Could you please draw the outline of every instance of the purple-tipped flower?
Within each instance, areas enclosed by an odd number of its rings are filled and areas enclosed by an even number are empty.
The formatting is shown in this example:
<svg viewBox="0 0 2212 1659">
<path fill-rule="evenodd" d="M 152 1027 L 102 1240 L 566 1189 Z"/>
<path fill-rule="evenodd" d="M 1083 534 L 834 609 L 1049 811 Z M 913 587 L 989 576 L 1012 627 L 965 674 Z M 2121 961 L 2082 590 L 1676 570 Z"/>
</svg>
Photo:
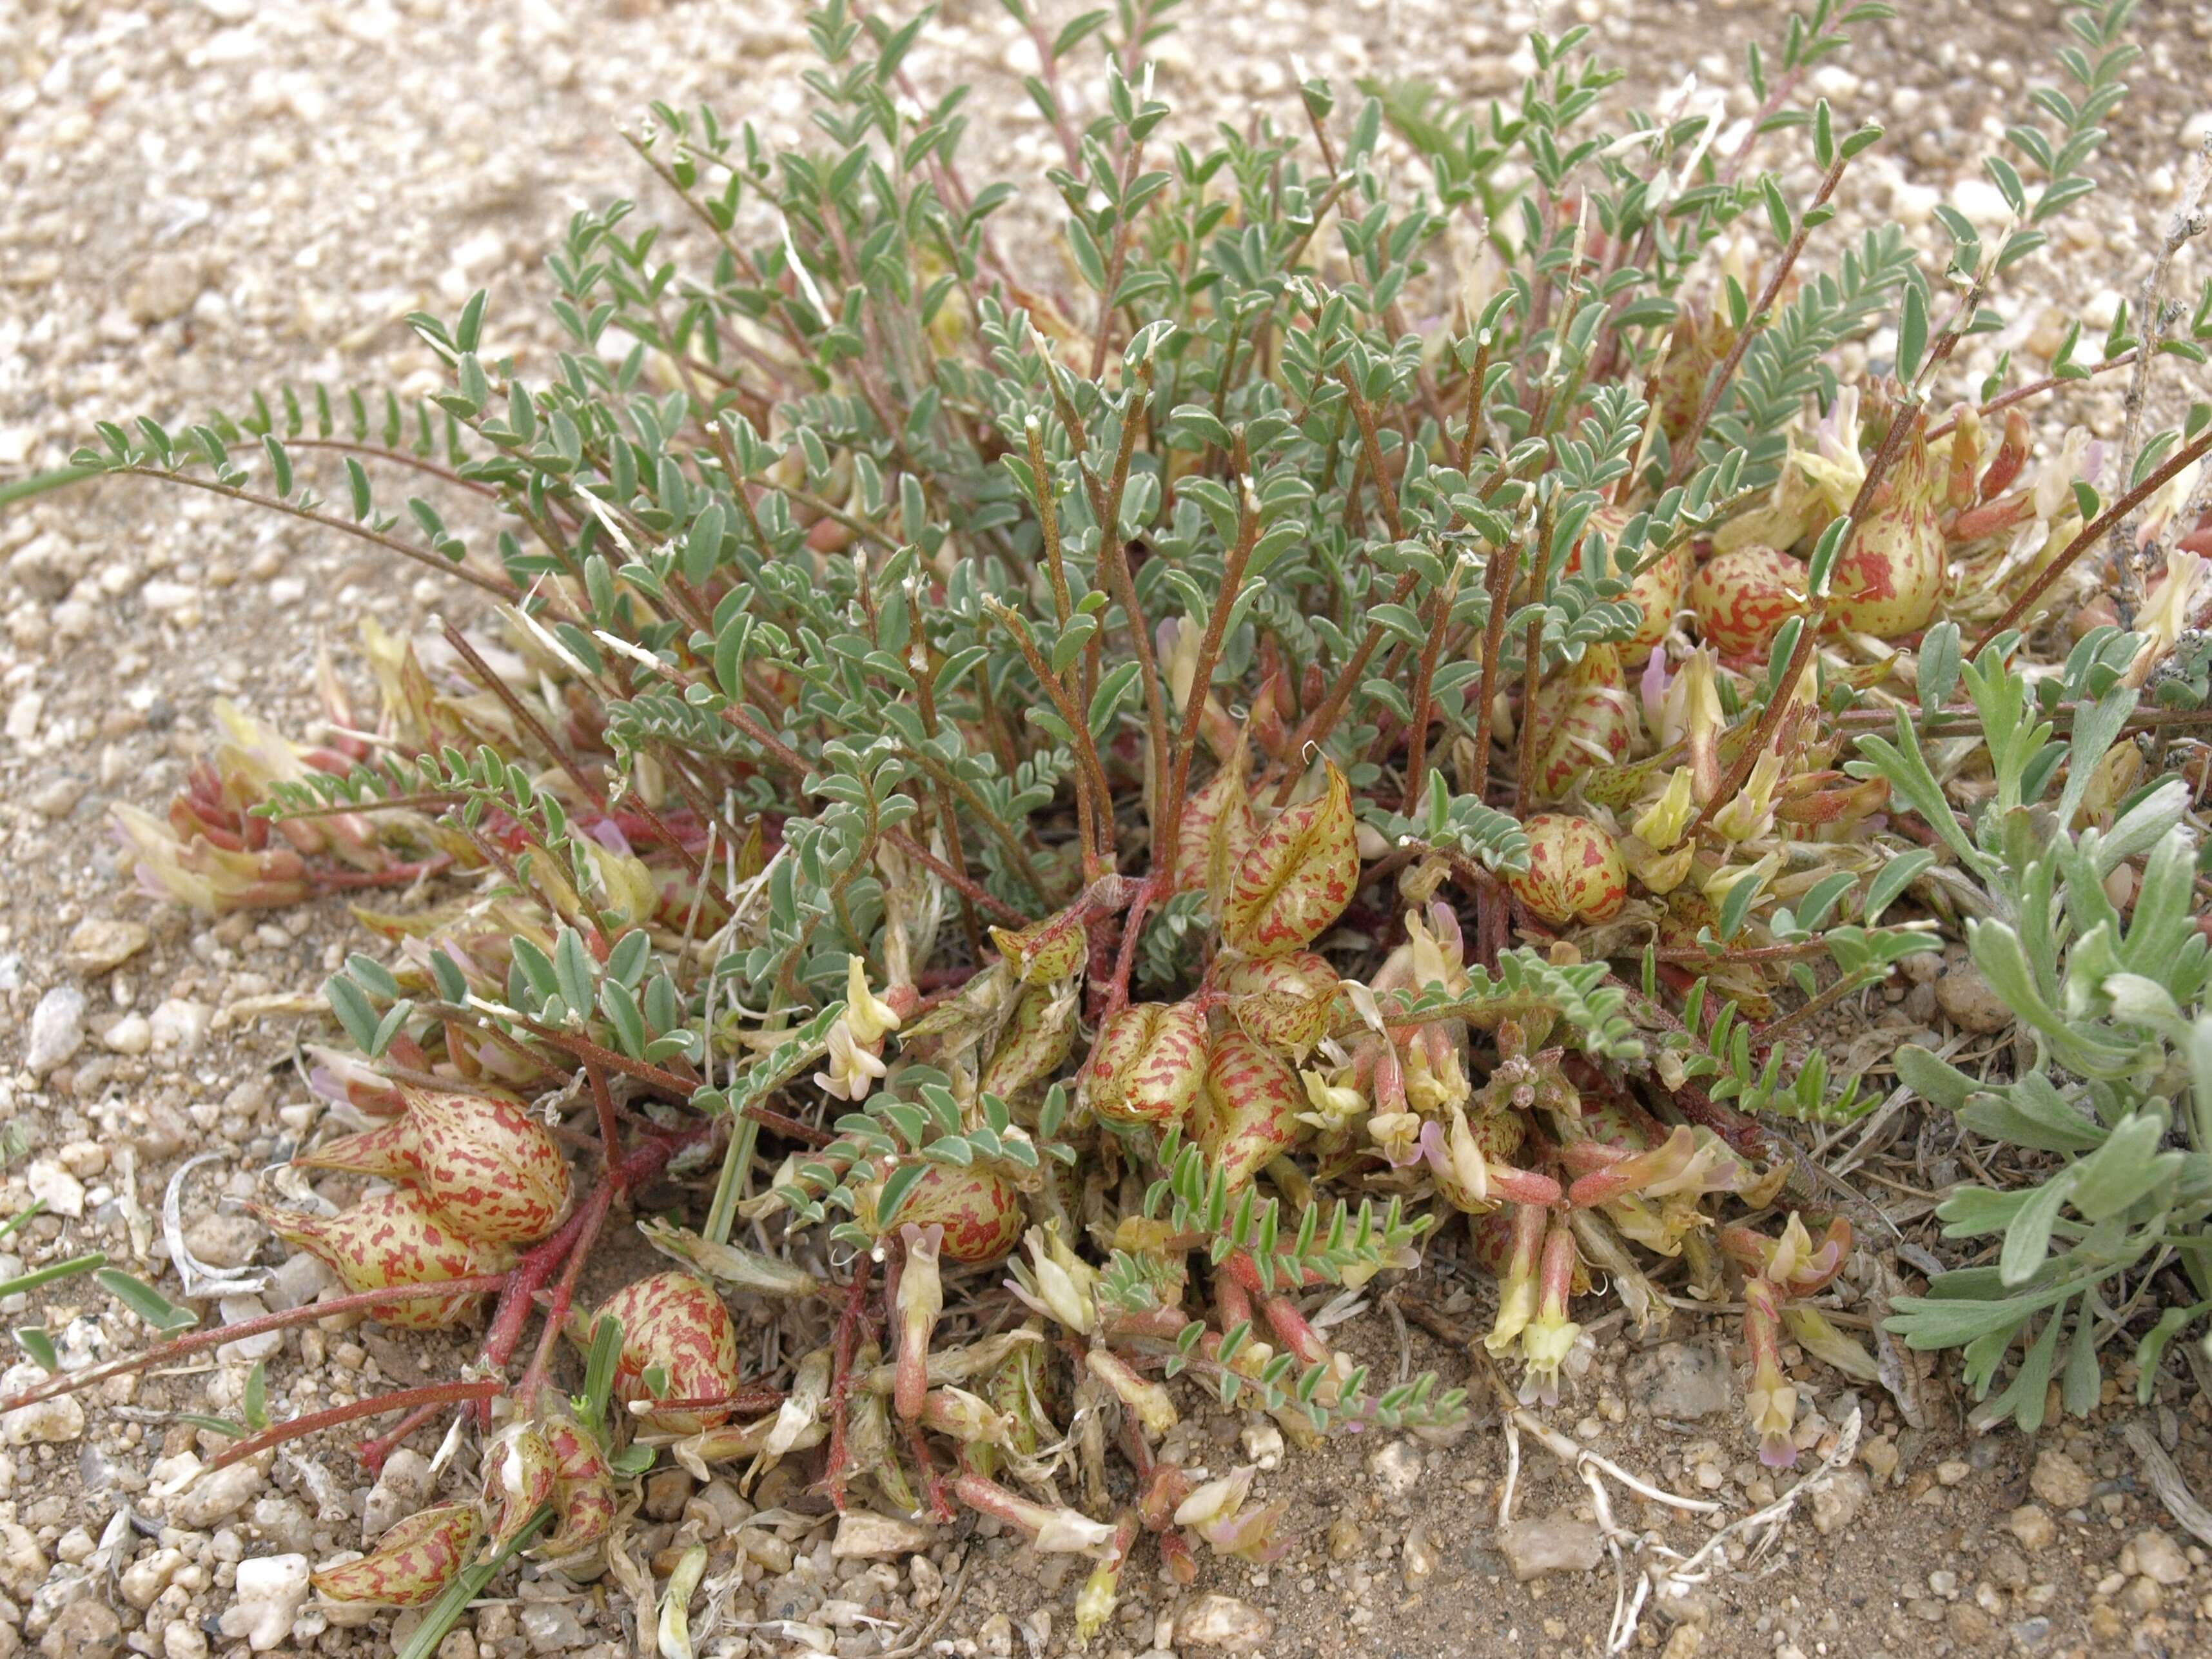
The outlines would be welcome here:
<svg viewBox="0 0 2212 1659">
<path fill-rule="evenodd" d="M 1792 1440 L 1797 1393 L 1783 1371 L 1780 1356 L 1779 1293 L 1771 1281 L 1756 1277 L 1746 1282 L 1744 1327 L 1753 1372 L 1747 1395 L 1747 1410 L 1753 1432 L 1759 1437 L 1760 1462 L 1771 1468 L 1787 1468 L 1796 1463 L 1796 1449 Z"/>
</svg>

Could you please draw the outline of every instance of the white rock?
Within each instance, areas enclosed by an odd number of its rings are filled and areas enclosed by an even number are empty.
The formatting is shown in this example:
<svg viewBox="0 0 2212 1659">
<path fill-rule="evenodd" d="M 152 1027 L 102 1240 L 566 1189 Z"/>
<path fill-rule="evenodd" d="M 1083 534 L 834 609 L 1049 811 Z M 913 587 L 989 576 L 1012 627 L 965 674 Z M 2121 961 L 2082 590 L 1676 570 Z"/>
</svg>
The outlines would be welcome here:
<svg viewBox="0 0 2212 1659">
<path fill-rule="evenodd" d="M 83 1043 L 84 993 L 74 985 L 58 985 L 46 991 L 33 1011 L 24 1052 L 24 1065 L 36 1076 L 44 1077 L 71 1058 Z"/>
<path fill-rule="evenodd" d="M 2137 1534 L 2128 1547 L 2133 1553 L 2136 1570 L 2162 1586 L 2173 1587 L 2188 1582 L 2191 1572 L 2191 1562 L 2170 1534 L 2153 1528 Z"/>
<path fill-rule="evenodd" d="M 1978 228 L 1986 229 L 2004 225 L 2014 216 L 2013 210 L 1996 185 L 1983 178 L 1967 177 L 1954 183 L 1951 193 L 1954 206 Z"/>
<path fill-rule="evenodd" d="M 242 1560 L 237 1566 L 235 1600 L 221 1618 L 222 1632 L 231 1639 L 244 1636 L 255 1651 L 266 1651 L 285 1640 L 309 1590 L 309 1565 L 303 1554 L 283 1554 Z"/>
<path fill-rule="evenodd" d="M 404 1446 L 392 1453 L 368 1495 L 363 1510 L 363 1544 L 371 1545 L 394 1523 L 422 1505 L 432 1487 L 432 1470 L 428 1459 Z"/>
<path fill-rule="evenodd" d="M 109 971 L 147 947 L 151 937 L 149 929 L 143 924 L 133 921 L 93 917 L 81 923 L 71 933 L 64 950 L 63 961 L 73 972 L 90 975 Z"/>
<path fill-rule="evenodd" d="M 143 1056 L 151 1048 L 151 1029 L 149 1020 L 141 1014 L 132 1012 L 124 1016 L 109 1027 L 102 1039 L 103 1043 L 111 1052 L 127 1056 Z"/>
<path fill-rule="evenodd" d="M 75 1219 L 82 1218 L 86 1192 L 82 1183 L 58 1161 L 45 1159 L 34 1160 L 27 1171 L 26 1182 L 33 1199 L 43 1201 L 51 1213 Z"/>
<path fill-rule="evenodd" d="M 913 1554 L 928 1548 L 937 1537 L 933 1528 L 910 1522 L 872 1512 L 857 1510 L 848 1512 L 840 1522 L 830 1551 L 834 1558 L 877 1558 Z"/>
<path fill-rule="evenodd" d="M 1271 1638 L 1275 1626 L 1272 1615 L 1239 1599 L 1218 1594 L 1206 1594 L 1176 1618 L 1175 1632 L 1179 1641 L 1184 1644 L 1219 1647 L 1234 1652 L 1258 1650 Z"/>
<path fill-rule="evenodd" d="M 62 1443 L 77 1439 L 84 1429 L 85 1413 L 75 1397 L 64 1396 L 25 1406 L 0 1417 L 0 1439 L 14 1446 L 37 1443 Z M 44 1382 L 47 1375 L 41 1368 L 27 1363 L 10 1367 L 0 1379 L 0 1395 L 11 1395 Z"/>
<path fill-rule="evenodd" d="M 195 1051 L 205 1036 L 211 1020 L 211 1012 L 205 1004 L 179 999 L 167 999 L 155 1008 L 150 1021 L 150 1037 L 154 1048 L 181 1059 Z"/>
<path fill-rule="evenodd" d="M 270 1358 L 283 1349 L 284 1334 L 283 1330 L 269 1330 L 222 1344 L 216 1350 L 217 1363 L 249 1364 Z M 227 1326 L 264 1316 L 270 1311 L 260 1297 L 250 1294 L 221 1297 L 217 1307 L 222 1322 Z"/>
<path fill-rule="evenodd" d="M 192 1530 L 204 1530 L 240 1512 L 267 1484 L 264 1472 L 252 1462 L 240 1462 L 199 1476 L 167 1499 L 165 1516 L 173 1525 Z"/>
<path fill-rule="evenodd" d="M 1420 1479 L 1422 1469 L 1421 1456 L 1410 1442 L 1401 1440 L 1378 1449 L 1367 1461 L 1368 1469 L 1379 1486 L 1391 1498 L 1403 1498 L 1411 1492 Z"/>
<path fill-rule="evenodd" d="M 1523 1583 L 1545 1574 L 1563 1571 L 1590 1571 L 1597 1565 L 1603 1551 L 1602 1539 L 1594 1524 L 1565 1515 L 1516 1521 L 1497 1535 L 1497 1545 L 1516 1579 Z"/>
</svg>

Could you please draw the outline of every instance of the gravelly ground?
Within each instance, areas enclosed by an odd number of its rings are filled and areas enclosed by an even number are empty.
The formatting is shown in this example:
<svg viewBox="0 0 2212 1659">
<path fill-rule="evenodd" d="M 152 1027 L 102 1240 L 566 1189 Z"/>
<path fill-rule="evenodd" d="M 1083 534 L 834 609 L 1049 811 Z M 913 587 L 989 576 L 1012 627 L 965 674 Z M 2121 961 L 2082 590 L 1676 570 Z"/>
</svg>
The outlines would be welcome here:
<svg viewBox="0 0 2212 1659">
<path fill-rule="evenodd" d="M 61 461 L 95 421 L 149 411 L 173 424 L 287 378 L 428 391 L 434 366 L 396 319 L 490 285 L 499 349 L 543 345 L 524 308 L 568 213 L 650 184 L 613 129 L 656 96 L 792 130 L 805 40 L 794 5 L 458 0 L 0 4 L 0 480 Z M 202 1255 L 246 1261 L 258 1230 L 210 1207 L 285 1152 L 308 1124 L 291 1019 L 238 1018 L 243 999 L 313 987 L 346 937 L 334 908 L 205 927 L 127 895 L 102 820 L 113 800 L 160 809 L 224 696 L 276 718 L 304 719 L 318 647 L 344 653 L 357 617 L 417 627 L 453 594 L 349 547 L 198 497 L 113 483 L 0 514 L 0 821 L 10 879 L 0 898 L 0 989 L 15 1029 L 0 1040 L 0 1218 L 43 1197 L 50 1211 L 0 1243 L 0 1278 L 96 1248 L 156 1273 L 162 1247 L 146 1218 L 181 1158 L 215 1150 L 185 1211 Z M 1675 1659 L 1697 1652 L 2200 1651 L 2212 1642 L 2212 1577 L 2203 1552 L 2130 1541 L 2163 1521 L 2106 1423 L 1962 1444 L 1948 1398 L 1924 1433 L 1869 1397 L 1870 1450 L 1814 1528 L 1797 1525 L 1772 1578 L 1730 1580 L 1643 1638 Z M 356 1545 L 368 1488 L 334 1441 L 194 1506 L 164 1505 L 157 1460 L 210 1448 L 175 1412 L 235 1410 L 246 1356 L 92 1401 L 89 1420 L 10 1421 L 0 1454 L 0 1656 L 249 1650 L 383 1651 L 404 1626 L 328 1627 L 311 1608 L 254 1632 L 236 1607 L 243 1562 Z M 1413 1655 L 1599 1650 L 1613 1589 L 1607 1572 L 1513 1583 L 1488 1534 L 1501 1445 L 1481 1428 L 1455 1446 L 1410 1458 L 1357 1445 L 1291 1463 L 1275 1480 L 1299 1499 L 1293 1553 L 1265 1571 L 1212 1570 L 1206 1584 L 1275 1620 L 1269 1651 Z M 1644 92 L 1726 73 L 1741 40 L 1779 32 L 1774 5 L 1664 1 L 1474 9 L 1425 0 L 1205 3 L 1160 51 L 1159 89 L 1194 122 L 1285 106 L 1292 52 L 1327 75 L 1427 75 L 1462 94 L 1507 89 L 1525 27 L 1590 21 Z M 1923 237 L 1938 199 L 1985 212 L 1972 160 L 2009 117 L 2051 33 L 2047 4 L 1935 3 L 1869 32 L 1867 52 L 1820 72 L 1841 116 L 1885 119 L 1893 137 L 1844 192 L 1849 216 L 1894 214 Z M 811 1621 L 841 1653 L 875 1653 L 935 1608 L 956 1558 L 972 1563 L 939 1637 L 963 1652 L 1060 1651 L 1070 1582 L 1001 1539 L 941 1541 L 927 1558 L 830 1566 L 817 1532 L 744 1531 L 733 1617 Z M 2111 189 L 2022 278 L 2021 374 L 2073 315 L 2101 328 L 2136 281 L 2208 101 L 2212 15 L 2202 4 L 2146 4 L 2137 95 L 2117 122 Z M 925 87 L 974 80 L 980 145 L 1000 168 L 1037 177 L 1057 151 L 1018 83 L 1035 56 L 991 0 L 951 0 L 912 65 Z M 1679 1432 L 1653 1415 L 1652 1374 L 1634 1365 L 1584 1379 L 1583 1436 L 1678 1490 L 1711 1490 L 1738 1513 L 1761 1492 L 1728 1415 Z M 545 1580 L 478 1612 L 443 1658 L 620 1647 L 620 1595 Z M 298 1333 L 270 1349 L 276 1409 L 337 1402 L 431 1366 L 416 1346 L 362 1330 Z M 128 1348 L 141 1334 L 82 1279 L 0 1304 L 8 1323 L 41 1322 L 83 1353 Z M 1135 1585 L 1104 1652 L 1191 1647 L 1193 1600 L 1156 1583 Z M 82 1046 L 37 1074 L 24 1065 L 30 1013 L 57 988 L 82 992 Z M 686 1514 L 682 1484 L 664 1481 L 648 1499 L 648 1550 L 735 1514 L 726 1490 Z M 2162 1396 L 2200 1491 L 2211 1483 L 2203 1400 L 2168 1376 Z M 64 947 L 88 918 L 143 927 L 147 941 L 113 969 Z M 1573 1511 L 1583 1491 L 1532 1450 L 1521 1512 Z M 723 1653 L 802 1651 L 811 1635 L 788 1625 L 718 1638 Z M 1360 1358 L 1395 1367 L 1399 1339 L 1376 1317 L 1349 1337 Z M 2070 410 L 2101 429 L 2118 422 L 2117 397 L 2100 392 Z M 1447 1347 L 1415 1329 L 1414 1361 L 1455 1370 Z M 1820 1376 L 1820 1411 L 1833 1424 L 1851 1403 Z M 824 1599 L 889 1621 L 838 1626 Z"/>
</svg>

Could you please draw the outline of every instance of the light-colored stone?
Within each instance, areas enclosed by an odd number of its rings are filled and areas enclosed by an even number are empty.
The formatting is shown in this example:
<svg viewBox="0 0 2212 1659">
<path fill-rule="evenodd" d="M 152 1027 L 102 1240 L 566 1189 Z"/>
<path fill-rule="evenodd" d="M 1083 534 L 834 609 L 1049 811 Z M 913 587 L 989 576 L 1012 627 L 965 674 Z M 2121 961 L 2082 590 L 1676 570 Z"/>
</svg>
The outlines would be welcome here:
<svg viewBox="0 0 2212 1659">
<path fill-rule="evenodd" d="M 1831 1535 L 1848 1527 L 1863 1508 L 1870 1493 L 1870 1482 L 1865 1472 L 1849 1468 L 1836 1473 L 1821 1490 L 1815 1492 L 1813 1501 L 1813 1519 L 1816 1530 L 1823 1535 Z"/>
<path fill-rule="evenodd" d="M 86 1596 L 61 1609 L 46 1631 L 39 1649 L 45 1659 L 110 1659 L 120 1650 L 123 1640 L 120 1618 L 98 1597 Z"/>
<path fill-rule="evenodd" d="M 2148 1577 L 2160 1585 L 2170 1587 L 2187 1583 L 2192 1569 L 2185 1554 L 2170 1534 L 2154 1528 L 2140 1532 L 2131 1540 L 2124 1554 L 2132 1553 L 2132 1570 Z"/>
<path fill-rule="evenodd" d="M 854 1510 L 842 1516 L 832 1544 L 832 1557 L 868 1559 L 915 1554 L 927 1548 L 936 1540 L 935 1529 L 902 1519 Z"/>
<path fill-rule="evenodd" d="M 82 1045 L 86 1000 L 82 990 L 73 985 L 58 985 L 47 989 L 33 1011 L 22 1062 L 33 1075 L 43 1078 L 72 1058 Z"/>
<path fill-rule="evenodd" d="M 1497 1534 L 1496 1544 L 1516 1579 L 1524 1583 L 1550 1572 L 1594 1570 L 1603 1553 L 1602 1538 L 1594 1523 L 1563 1515 L 1516 1521 Z"/>
<path fill-rule="evenodd" d="M 149 1020 L 152 1048 L 179 1060 L 196 1052 L 209 1030 L 212 1012 L 204 1003 L 182 999 L 167 999 L 155 1007 Z"/>
<path fill-rule="evenodd" d="M 207 1529 L 240 1512 L 267 1484 L 264 1472 L 252 1462 L 240 1462 L 201 1475 L 167 1499 L 167 1516 L 173 1524 L 194 1530 Z"/>
<path fill-rule="evenodd" d="M 1657 1416 L 1680 1420 L 1694 1420 L 1729 1409 L 1735 1391 L 1728 1366 L 1709 1343 L 1699 1341 L 1666 1342 L 1630 1360 L 1626 1378 L 1649 1411 Z"/>
<path fill-rule="evenodd" d="M 1936 981 L 1936 1001 L 1953 1024 L 1963 1030 L 1979 1035 L 1991 1035 L 2005 1030 L 2011 1022 L 2013 1015 L 1984 976 L 1970 963 L 1961 962 L 1954 964 Z"/>
<path fill-rule="evenodd" d="M 392 1453 L 370 1490 L 363 1507 L 363 1545 L 373 1545 L 392 1524 L 424 1505 L 433 1486 L 433 1474 L 429 1460 L 411 1449 L 403 1447 Z"/>
<path fill-rule="evenodd" d="M 1409 1495 L 1419 1483 L 1422 1474 L 1422 1461 L 1419 1450 L 1408 1441 L 1398 1440 L 1381 1447 L 1367 1459 L 1367 1469 L 1382 1491 L 1391 1498 L 1404 1498 Z"/>
<path fill-rule="evenodd" d="M 2063 1511 L 2086 1506 L 2092 1494 L 2093 1484 L 2089 1476 L 2072 1457 L 2054 1449 L 2046 1449 L 2039 1454 L 2030 1475 L 2030 1486 L 2038 1498 L 2054 1510 Z"/>
<path fill-rule="evenodd" d="M 153 326 L 180 315 L 190 307 L 204 285 L 204 273 L 198 259 L 182 253 L 161 253 L 147 260 L 125 292 L 125 307 L 131 320 L 142 326 Z"/>
<path fill-rule="evenodd" d="M 282 1554 L 250 1559 L 238 1563 L 234 1601 L 220 1618 L 222 1633 L 232 1639 L 245 1637 L 254 1651 L 268 1651 L 286 1639 L 309 1591 L 309 1563 L 304 1554 Z"/>
<path fill-rule="evenodd" d="M 2056 1527 L 2048 1512 L 2039 1504 L 2027 1504 L 2014 1509 L 2004 1524 L 2018 1542 L 2029 1551 L 2040 1551 L 2049 1547 L 2055 1540 Z"/>
<path fill-rule="evenodd" d="M 96 917 L 82 922 L 71 933 L 63 951 L 63 962 L 71 971 L 88 976 L 108 972 L 146 948 L 151 938 L 148 927 L 135 921 Z"/>
<path fill-rule="evenodd" d="M 81 1182 L 57 1159 L 35 1159 L 26 1172 L 26 1182 L 33 1198 L 45 1205 L 49 1213 L 73 1219 L 81 1218 L 84 1212 L 85 1190 Z"/>
<path fill-rule="evenodd" d="M 64 1395 L 17 1407 L 0 1417 L 0 1440 L 12 1446 L 35 1443 L 63 1443 L 76 1440 L 82 1434 L 86 1420 L 83 1408 L 75 1396 Z M 38 1366 L 26 1363 L 10 1367 L 0 1378 L 0 1395 L 11 1396 L 46 1380 L 46 1373 Z"/>
<path fill-rule="evenodd" d="M 1273 1637 L 1275 1622 L 1272 1615 L 1238 1598 L 1219 1594 L 1204 1595 L 1176 1617 L 1175 1628 L 1178 1644 L 1218 1648 L 1232 1652 L 1257 1650 Z"/>
</svg>

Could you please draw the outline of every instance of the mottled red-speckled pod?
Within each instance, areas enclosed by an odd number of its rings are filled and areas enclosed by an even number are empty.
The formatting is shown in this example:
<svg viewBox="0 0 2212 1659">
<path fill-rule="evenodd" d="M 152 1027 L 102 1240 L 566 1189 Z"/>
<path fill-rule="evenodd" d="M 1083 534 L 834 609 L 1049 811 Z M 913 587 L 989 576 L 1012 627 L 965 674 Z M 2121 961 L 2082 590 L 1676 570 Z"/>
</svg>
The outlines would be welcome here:
<svg viewBox="0 0 2212 1659">
<path fill-rule="evenodd" d="M 1284 1061 L 1242 1031 L 1230 1031 L 1215 1039 L 1206 1077 L 1204 1115 L 1197 1133 L 1198 1144 L 1210 1165 L 1226 1170 L 1229 1191 L 1238 1191 L 1272 1159 L 1294 1145 L 1298 1133 L 1297 1114 L 1305 1107 L 1305 1094 L 1294 1071 Z"/>
<path fill-rule="evenodd" d="M 1643 617 L 1634 635 L 1618 647 L 1623 661 L 1632 665 L 1641 663 L 1665 636 L 1676 611 L 1680 607 L 1692 563 L 1686 540 L 1669 550 L 1665 556 L 1631 577 L 1626 599 L 1638 606 Z M 1626 508 L 1608 505 L 1599 507 L 1589 518 L 1584 542 L 1578 542 L 1566 563 L 1565 574 L 1579 574 L 1588 532 L 1601 531 L 1612 544 L 1609 554 L 1613 575 L 1622 575 L 1631 568 L 1617 547 L 1619 536 L 1632 515 Z M 1654 550 L 1648 546 L 1633 556 L 1639 561 L 1650 558 Z"/>
<path fill-rule="evenodd" d="M 1763 658 L 1784 621 L 1805 610 L 1807 572 L 1802 562 L 1768 546 L 1748 545 L 1713 556 L 1700 567 L 1690 585 L 1690 606 L 1696 617 L 1701 639 L 1729 658 Z"/>
<path fill-rule="evenodd" d="M 1946 541 L 1938 513 L 1939 481 L 1924 440 L 1916 433 L 1882 486 L 1877 503 L 1849 539 L 1836 563 L 1830 584 L 1829 617 L 1841 627 L 1891 640 L 1927 626 L 1942 596 L 1946 579 Z"/>
<path fill-rule="evenodd" d="M 401 1086 L 405 1112 L 393 1122 L 303 1154 L 294 1162 L 310 1167 L 356 1171 L 406 1181 L 421 1190 L 441 1220 L 473 1239 L 489 1243 L 533 1243 L 550 1235 L 561 1220 L 572 1193 L 569 1168 L 550 1133 L 516 1101 Z"/>
<path fill-rule="evenodd" d="M 418 1191 L 403 1186 L 366 1196 L 338 1216 L 325 1218 L 250 1204 L 249 1209 L 282 1238 L 325 1261 L 352 1291 L 423 1285 L 504 1270 L 509 1260 L 505 1249 L 464 1237 L 440 1218 Z M 453 1323 L 477 1306 L 480 1296 L 459 1296 L 394 1303 L 374 1315 L 383 1323 L 414 1328 L 437 1328 Z"/>
<path fill-rule="evenodd" d="M 1176 862 L 1176 888 L 1179 892 L 1205 889 L 1217 847 L 1227 868 L 1234 869 L 1250 848 L 1257 834 L 1251 811 L 1242 756 L 1222 766 L 1186 803 L 1179 828 Z"/>
<path fill-rule="evenodd" d="M 1635 704 L 1626 690 L 1618 653 L 1610 646 L 1592 646 L 1571 669 L 1552 678 L 1537 695 L 1534 719 L 1539 789 L 1547 798 L 1560 795 L 1575 777 L 1593 765 L 1611 766 L 1626 757 L 1637 724 Z"/>
<path fill-rule="evenodd" d="M 482 1501 L 493 1519 L 489 1544 L 495 1551 L 502 1547 L 523 1529 L 537 1510 L 554 1499 L 556 1463 L 544 1435 L 535 1425 L 516 1422 L 501 1430 L 487 1446 L 482 1465 Z"/>
<path fill-rule="evenodd" d="M 548 1416 L 542 1429 L 553 1462 L 556 1529 L 537 1546 L 534 1553 L 550 1561 L 576 1556 L 594 1547 L 611 1531 L 617 1507 L 611 1472 L 595 1435 L 563 1413 Z"/>
<path fill-rule="evenodd" d="M 959 1168 L 932 1164 L 908 1190 L 896 1215 L 897 1223 L 925 1229 L 935 1224 L 943 1228 L 942 1259 L 968 1266 L 998 1261 L 1016 1245 L 1026 1221 L 1018 1190 L 994 1171 L 975 1168 Z"/>
<path fill-rule="evenodd" d="M 741 1383 L 733 1323 L 718 1293 L 706 1280 L 672 1269 L 635 1281 L 611 1296 L 584 1326 L 587 1331 L 600 1316 L 611 1316 L 622 1322 L 623 1339 L 614 1380 L 615 1394 L 626 1403 L 653 1398 L 645 1383 L 646 1372 L 659 1367 L 667 1382 L 661 1397 L 675 1400 L 716 1398 L 736 1393 Z M 690 1434 L 726 1421 L 727 1410 L 648 1411 L 641 1420 L 650 1428 L 674 1433 Z"/>
<path fill-rule="evenodd" d="M 1086 1083 L 1091 1109 L 1109 1122 L 1145 1125 L 1159 1128 L 1184 1122 L 1199 1097 L 1206 1063 L 1207 1036 L 1204 1017 L 1194 1004 L 1139 1003 L 1125 1006 L 1107 1018 L 1102 1027 Z"/>
<path fill-rule="evenodd" d="M 1293 1059 L 1303 1059 L 1325 1033 L 1340 981 L 1328 961 L 1311 951 L 1301 951 L 1263 962 L 1225 959 L 1218 965 L 1214 981 L 1229 999 L 1230 1010 L 1242 1029 L 1256 1041 Z"/>
<path fill-rule="evenodd" d="M 1355 822 L 1347 781 L 1334 763 L 1328 763 L 1324 793 L 1317 799 L 1286 807 L 1264 829 L 1236 866 L 1221 902 L 1220 924 L 1224 941 L 1249 957 L 1263 959 L 1285 954 L 1307 945 L 1341 914 L 1357 885 L 1359 862 Z"/>
<path fill-rule="evenodd" d="M 978 1081 L 981 1091 L 1010 1099 L 1056 1073 L 1070 1052 L 1075 1030 L 1078 1000 L 1074 986 L 1036 984 L 1025 988 Z"/>
<path fill-rule="evenodd" d="M 437 1505 L 404 1517 L 384 1533 L 375 1550 L 365 1557 L 311 1573 L 311 1583 L 325 1598 L 342 1603 L 419 1607 L 434 1599 L 470 1558 L 482 1531 L 482 1521 L 474 1503 L 457 1502 Z"/>
<path fill-rule="evenodd" d="M 1614 838 L 1597 823 L 1573 815 L 1548 812 L 1534 815 L 1522 826 L 1530 841 L 1528 869 L 1509 877 L 1511 890 L 1539 916 L 1555 924 L 1602 921 L 1617 914 L 1626 898 L 1626 872 Z"/>
<path fill-rule="evenodd" d="M 1086 926 L 1072 913 L 1064 912 L 1020 931 L 991 928 L 992 939 L 1026 984 L 1053 984 L 1073 976 L 1088 955 L 1089 941 Z"/>
</svg>

